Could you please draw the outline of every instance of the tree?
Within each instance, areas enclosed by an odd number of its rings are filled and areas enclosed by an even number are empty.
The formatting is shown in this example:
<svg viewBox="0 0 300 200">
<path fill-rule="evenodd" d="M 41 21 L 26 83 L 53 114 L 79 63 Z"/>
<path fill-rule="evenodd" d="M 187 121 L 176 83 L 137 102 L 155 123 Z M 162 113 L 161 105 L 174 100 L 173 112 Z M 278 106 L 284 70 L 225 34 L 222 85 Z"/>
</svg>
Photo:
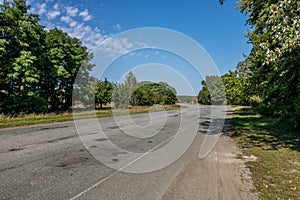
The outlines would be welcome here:
<svg viewBox="0 0 300 200">
<path fill-rule="evenodd" d="M 129 73 L 126 75 L 124 83 L 119 83 L 114 86 L 113 91 L 113 98 L 112 96 L 113 103 L 115 108 L 127 108 L 129 105 L 130 99 L 134 90 L 135 90 L 137 83 L 136 79 L 134 75 L 130 70 Z"/>
<path fill-rule="evenodd" d="M 123 109 L 128 108 L 129 104 L 130 96 L 131 96 L 129 90 L 130 92 L 130 90 L 126 84 L 122 83 L 118 83 L 113 86 L 112 100 L 114 108 L 121 108 Z"/>
<path fill-rule="evenodd" d="M 240 75 L 237 70 L 235 71 L 230 71 L 229 69 L 229 72 L 223 75 L 222 78 L 225 87 L 227 104 L 232 105 L 249 105 L 250 97 L 251 93 L 250 95 L 249 89 L 250 85 L 249 81 L 249 77 L 244 75 Z"/>
<path fill-rule="evenodd" d="M 170 86 L 166 83 L 162 82 L 158 83 L 150 82 L 140 82 L 137 87 L 133 93 L 130 101 L 131 105 L 150 106 L 154 104 L 162 104 L 160 105 L 174 104 L 178 101 L 176 95 L 176 90 Z"/>
<path fill-rule="evenodd" d="M 202 88 L 199 92 L 198 97 L 198 103 L 205 105 L 209 105 L 211 104 L 211 100 L 209 91 L 206 83 L 205 80 L 202 80 L 201 85 L 202 83 Z"/>
<path fill-rule="evenodd" d="M 40 69 L 42 46 L 42 41 L 45 35 L 44 27 L 38 24 L 38 15 L 28 13 L 28 7 L 25 0 L 14 0 L 11 2 L 5 2 L 0 5 L 1 10 L 0 15 L 0 77 L 1 83 L 0 94 L 1 100 L 1 112 L 14 114 L 21 112 L 43 112 L 47 109 L 46 100 L 41 97 L 36 89 L 39 87 Z"/>
<path fill-rule="evenodd" d="M 89 72 L 93 66 L 90 62 L 92 55 L 88 53 L 86 47 L 82 46 L 81 41 L 76 38 L 72 38 L 66 33 L 58 29 L 47 31 L 42 25 L 38 24 L 39 19 L 37 14 L 28 13 L 29 7 L 24 0 L 13 0 L 12 2 L 4 1 L 0 6 L 0 84 L 0 112 L 7 114 L 17 114 L 21 112 L 30 113 L 36 112 L 36 113 L 52 111 L 56 112 L 61 111 L 70 110 L 72 103 L 72 97 L 73 85 L 77 75 L 84 77 L 89 80 Z"/>
<path fill-rule="evenodd" d="M 112 98 L 113 84 L 108 81 L 106 77 L 104 81 L 99 81 L 97 85 L 95 97 L 95 103 L 100 105 L 100 109 L 103 109 L 103 104 L 106 105 L 106 104 L 111 102 Z"/>
<path fill-rule="evenodd" d="M 125 84 L 128 85 L 129 88 L 133 88 L 137 85 L 137 81 L 132 71 L 128 71 L 130 72 L 126 75 Z"/>
<path fill-rule="evenodd" d="M 177 97 L 179 102 L 181 103 L 196 104 L 198 101 L 197 97 L 193 96 L 179 95 Z"/>
<path fill-rule="evenodd" d="M 226 101 L 226 97 L 225 90 L 222 78 L 219 76 L 207 76 L 205 81 L 209 92 L 210 94 L 211 103 L 214 104 L 224 104 Z"/>
<path fill-rule="evenodd" d="M 65 33 L 61 30 L 55 28 L 47 33 L 45 40 L 45 49 L 43 71 L 42 78 L 43 88 L 41 88 L 42 92 L 46 97 L 49 101 L 50 110 L 55 111 L 59 110 L 64 111 L 70 109 L 72 104 L 72 97 L 73 85 L 77 75 L 83 76 L 87 76 L 88 71 L 90 71 L 94 65 L 89 64 L 89 62 L 92 58 L 92 54 L 89 54 L 86 47 L 82 46 L 80 39 L 70 37 L 67 33 Z"/>
<path fill-rule="evenodd" d="M 215 104 L 223 104 L 225 103 L 229 105 L 249 105 L 251 93 L 250 89 L 250 85 L 249 76 L 239 73 L 237 70 L 233 71 L 228 70 L 230 71 L 220 77 L 218 76 L 207 76 L 205 81 L 202 81 L 202 88 L 198 95 L 198 103 L 206 105 Z M 237 68 L 240 66 L 238 64 Z"/>
<path fill-rule="evenodd" d="M 255 87 L 257 94 L 262 100 L 258 105 L 257 110 L 263 114 L 279 118 L 286 121 L 290 121 L 295 127 L 300 127 L 300 119 L 300 70 L 299 65 L 300 53 L 300 16 L 300 2 L 296 0 L 239 0 L 239 9 L 245 14 L 249 16 L 247 23 L 253 27 L 253 30 L 248 32 L 248 38 L 253 47 L 249 56 L 250 65 L 249 69 L 252 71 L 251 82 Z"/>
</svg>

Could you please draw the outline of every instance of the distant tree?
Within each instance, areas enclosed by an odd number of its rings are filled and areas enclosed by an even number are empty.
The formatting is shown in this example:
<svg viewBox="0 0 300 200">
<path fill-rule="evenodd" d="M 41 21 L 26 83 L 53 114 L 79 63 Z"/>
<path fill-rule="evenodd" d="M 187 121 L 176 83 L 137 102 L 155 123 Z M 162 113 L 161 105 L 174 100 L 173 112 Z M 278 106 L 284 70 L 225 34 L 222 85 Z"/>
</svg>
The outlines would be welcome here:
<svg viewBox="0 0 300 200">
<path fill-rule="evenodd" d="M 204 79 L 201 83 L 202 84 L 202 88 L 199 92 L 198 97 L 198 103 L 205 105 L 209 105 L 211 104 L 211 100 L 210 93 L 209 91 L 206 83 Z"/>
<path fill-rule="evenodd" d="M 137 85 L 137 81 L 132 71 L 128 71 L 130 72 L 126 75 L 125 84 L 128 85 L 129 88 L 133 88 Z"/>
<path fill-rule="evenodd" d="M 121 108 L 123 109 L 128 108 L 131 94 L 130 93 L 131 89 L 126 84 L 122 83 L 118 83 L 113 86 L 112 100 L 114 108 Z"/>
<path fill-rule="evenodd" d="M 86 77 L 82 76 L 76 80 L 76 83 L 74 83 L 73 88 L 72 98 L 73 102 L 72 109 L 74 111 L 80 110 L 79 111 L 85 110 L 89 110 L 94 109 L 95 101 L 96 99 L 95 94 L 98 82 L 100 81 L 96 78 L 88 75 Z"/>
<path fill-rule="evenodd" d="M 137 85 L 137 81 L 134 75 L 130 70 L 129 73 L 126 75 L 124 83 L 118 83 L 114 86 L 113 91 L 113 98 L 112 96 L 113 103 L 115 108 L 126 108 L 128 107 L 130 103 L 130 99 L 132 95 L 132 94 L 135 89 Z"/>
<path fill-rule="evenodd" d="M 168 85 L 167 83 L 162 82 L 158 83 L 150 82 L 142 82 L 138 84 L 138 86 L 133 93 L 130 101 L 131 105 L 136 105 L 147 106 L 155 104 L 163 104 L 161 105 L 170 104 L 174 104 L 178 101 L 176 95 L 176 90 Z"/>
<path fill-rule="evenodd" d="M 184 103 L 195 104 L 199 101 L 198 100 L 196 96 L 179 95 L 177 95 L 178 100 L 180 103 Z"/>
<path fill-rule="evenodd" d="M 95 97 L 95 103 L 100 106 L 100 109 L 103 109 L 103 105 L 105 105 L 111 102 L 112 98 L 113 86 L 113 84 L 107 80 L 107 78 L 106 77 L 104 81 L 99 81 L 97 85 Z"/>
<path fill-rule="evenodd" d="M 250 86 L 249 77 L 240 75 L 239 76 L 238 71 L 230 71 L 229 69 L 229 72 L 223 75 L 222 79 L 224 83 L 226 94 L 226 98 L 227 104 L 232 105 L 249 105 L 250 101 L 250 98 L 251 94 L 249 90 Z"/>
<path fill-rule="evenodd" d="M 244 75 L 239 75 L 238 71 L 229 71 L 229 72 L 221 76 L 222 77 L 216 76 L 207 76 L 206 81 L 202 80 L 202 88 L 198 95 L 198 102 L 205 105 L 216 104 L 223 104 L 225 103 L 229 105 L 249 105 L 250 101 L 250 98 L 252 94 L 250 88 L 250 84 L 249 77 Z M 206 84 L 209 83 L 210 85 Z"/>
<path fill-rule="evenodd" d="M 219 76 L 207 76 L 205 80 L 206 84 L 210 94 L 211 102 L 213 104 L 224 104 L 226 101 L 226 97 L 224 85 L 222 78 Z"/>
</svg>

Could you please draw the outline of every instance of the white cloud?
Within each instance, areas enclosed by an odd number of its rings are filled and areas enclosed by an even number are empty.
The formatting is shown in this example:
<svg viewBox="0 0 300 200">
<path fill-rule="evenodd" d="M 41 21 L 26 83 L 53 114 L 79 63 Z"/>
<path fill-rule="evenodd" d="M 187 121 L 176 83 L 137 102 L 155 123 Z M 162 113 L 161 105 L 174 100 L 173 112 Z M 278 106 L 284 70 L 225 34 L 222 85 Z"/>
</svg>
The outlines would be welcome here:
<svg viewBox="0 0 300 200">
<path fill-rule="evenodd" d="M 85 17 L 89 15 L 89 12 L 86 8 L 84 11 L 80 12 L 80 14 L 79 15 L 83 17 Z"/>
<path fill-rule="evenodd" d="M 112 27 L 118 31 L 122 30 L 121 29 L 121 25 L 119 24 L 117 24 Z"/>
<path fill-rule="evenodd" d="M 58 10 L 59 8 L 59 4 L 57 2 L 53 7 L 53 9 Z"/>
<path fill-rule="evenodd" d="M 61 21 L 66 23 L 70 23 L 72 19 L 68 16 L 62 16 L 60 19 Z"/>
<path fill-rule="evenodd" d="M 123 54 L 128 53 L 130 52 L 130 48 L 134 45 L 130 42 L 129 42 L 127 38 L 118 38 L 108 37 L 104 39 L 106 40 L 99 41 L 97 44 L 97 48 L 98 48 L 105 51 L 106 52 L 110 53 L 111 55 L 118 54 Z"/>
<path fill-rule="evenodd" d="M 71 21 L 69 24 L 70 27 L 75 27 L 77 24 L 77 22 L 75 21 Z"/>
<path fill-rule="evenodd" d="M 88 9 L 80 10 L 76 7 L 67 5 L 61 2 L 53 4 L 52 9 L 47 8 L 47 4 L 45 3 L 36 3 L 33 8 L 39 15 L 45 15 L 41 17 L 44 24 L 47 30 L 51 29 L 56 27 L 67 33 L 72 37 L 75 37 L 81 40 L 84 46 L 85 46 L 91 51 L 99 49 L 106 51 L 109 54 L 113 55 L 121 53 L 127 53 L 134 44 L 130 42 L 127 38 L 115 38 L 108 35 L 105 31 L 87 24 L 87 20 L 88 21 L 92 19 L 92 15 L 90 14 Z M 121 29 L 121 24 L 117 24 L 113 27 L 120 32 Z M 105 23 L 105 20 L 100 20 L 101 24 Z M 46 2 L 50 1 L 54 2 L 54 0 L 46 0 Z M 78 18 L 76 17 L 81 16 Z"/>
<path fill-rule="evenodd" d="M 93 50 L 97 48 L 97 44 L 98 42 L 103 40 L 106 36 L 101 34 L 99 29 L 97 28 L 93 28 L 90 26 L 83 23 L 80 23 L 75 21 L 68 17 L 64 16 L 65 17 L 61 17 L 61 20 L 69 24 L 69 27 L 60 26 L 59 28 L 68 33 L 71 37 L 75 37 L 79 39 L 83 42 L 83 45 L 88 46 L 86 47 L 90 50 Z M 72 26 L 72 23 L 76 23 L 76 26 Z"/>
<path fill-rule="evenodd" d="M 46 13 L 47 9 L 46 11 L 46 4 L 44 3 L 42 4 L 37 4 L 37 8 L 35 9 L 37 13 L 37 14 L 42 15 L 45 13 Z"/>
<path fill-rule="evenodd" d="M 79 22 L 76 21 L 71 18 L 72 17 L 66 16 L 62 16 L 60 19 L 61 21 L 66 23 L 67 24 L 71 27 L 75 27 Z"/>
<path fill-rule="evenodd" d="M 81 16 L 82 16 L 84 21 L 88 21 L 92 19 L 92 17 L 89 13 L 88 9 L 86 9 L 78 14 Z"/>
<path fill-rule="evenodd" d="M 75 17 L 76 16 L 78 12 L 78 8 L 70 6 L 67 6 L 66 9 L 67 14 L 72 17 Z"/>
<path fill-rule="evenodd" d="M 52 10 L 48 11 L 47 15 L 48 19 L 52 19 L 60 15 L 61 14 L 59 10 Z"/>
<path fill-rule="evenodd" d="M 92 18 L 92 16 L 90 15 L 87 16 L 82 19 L 85 21 L 90 21 Z"/>
</svg>

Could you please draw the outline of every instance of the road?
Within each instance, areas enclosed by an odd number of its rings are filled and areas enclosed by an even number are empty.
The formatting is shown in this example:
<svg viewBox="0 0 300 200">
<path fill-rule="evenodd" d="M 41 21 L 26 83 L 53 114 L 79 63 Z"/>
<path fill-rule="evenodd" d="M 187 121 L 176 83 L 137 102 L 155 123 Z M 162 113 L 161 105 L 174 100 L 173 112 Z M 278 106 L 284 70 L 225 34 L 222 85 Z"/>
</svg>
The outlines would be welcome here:
<svg viewBox="0 0 300 200">
<path fill-rule="evenodd" d="M 228 137 L 221 136 L 217 145 L 212 149 L 218 135 L 225 128 L 215 123 L 224 121 L 224 116 L 233 111 L 221 106 L 189 106 L 186 109 L 134 115 L 131 120 L 125 116 L 102 118 L 98 120 L 89 119 L 70 122 L 56 123 L 4 129 L 0 129 L 0 199 L 7 199 L 146 199 L 196 199 L 200 197 L 204 199 L 237 199 L 243 197 L 252 198 L 248 191 L 252 183 L 243 184 L 239 173 L 245 172 L 244 165 L 235 158 L 238 151 Z M 94 122 L 99 122 L 101 129 Z M 215 174 L 211 180 L 210 174 Z M 111 144 L 120 148 L 115 149 Z"/>
</svg>

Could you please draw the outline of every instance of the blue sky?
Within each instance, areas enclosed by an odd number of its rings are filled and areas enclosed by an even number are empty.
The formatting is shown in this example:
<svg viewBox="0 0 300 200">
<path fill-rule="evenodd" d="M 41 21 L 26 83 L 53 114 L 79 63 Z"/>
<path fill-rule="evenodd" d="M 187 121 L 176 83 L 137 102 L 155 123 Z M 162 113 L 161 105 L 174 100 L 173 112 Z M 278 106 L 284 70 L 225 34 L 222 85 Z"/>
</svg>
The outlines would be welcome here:
<svg viewBox="0 0 300 200">
<path fill-rule="evenodd" d="M 243 54 L 249 54 L 251 47 L 244 36 L 247 31 L 247 25 L 245 27 L 246 17 L 233 7 L 237 5 L 235 0 L 226 0 L 223 6 L 219 5 L 218 0 L 192 0 L 188 1 L 170 0 L 154 0 L 150 1 L 142 0 L 129 0 L 125 1 L 119 0 L 54 0 L 28 0 L 33 12 L 40 14 L 41 23 L 49 29 L 54 27 L 58 27 L 69 33 L 72 37 L 78 37 L 92 51 L 102 45 L 101 42 L 121 32 L 136 28 L 145 27 L 160 27 L 174 30 L 189 36 L 200 44 L 212 58 L 221 74 L 225 73 L 229 70 L 234 70 L 237 63 L 243 59 Z M 110 40 L 110 49 L 124 51 L 130 46 L 130 41 L 124 40 L 120 42 L 116 40 Z M 196 93 L 197 93 L 201 86 L 201 76 L 197 82 L 191 83 Z M 128 66 L 124 71 L 139 68 L 127 62 Z M 150 55 L 143 53 L 144 63 L 138 63 L 142 65 L 150 61 L 146 59 Z M 174 67 L 176 73 L 182 74 L 190 69 L 183 70 Z M 115 71 L 110 70 L 111 74 L 106 74 L 106 76 L 111 76 L 114 82 L 117 78 L 113 78 Z M 154 81 L 158 81 L 156 70 L 152 75 Z M 179 89 L 179 94 L 193 94 L 190 92 L 185 93 L 183 89 Z M 178 89 L 182 83 L 180 82 L 172 85 Z M 138 80 L 143 80 L 141 69 Z M 164 59 L 164 52 L 160 52 L 160 58 Z M 165 74 L 166 78 L 171 76 L 171 72 Z M 165 81 L 171 83 L 170 79 L 165 79 L 161 78 Z M 158 63 L 155 68 L 163 67 Z M 123 65 L 129 60 L 123 60 Z"/>
</svg>

